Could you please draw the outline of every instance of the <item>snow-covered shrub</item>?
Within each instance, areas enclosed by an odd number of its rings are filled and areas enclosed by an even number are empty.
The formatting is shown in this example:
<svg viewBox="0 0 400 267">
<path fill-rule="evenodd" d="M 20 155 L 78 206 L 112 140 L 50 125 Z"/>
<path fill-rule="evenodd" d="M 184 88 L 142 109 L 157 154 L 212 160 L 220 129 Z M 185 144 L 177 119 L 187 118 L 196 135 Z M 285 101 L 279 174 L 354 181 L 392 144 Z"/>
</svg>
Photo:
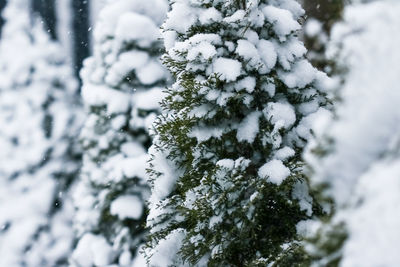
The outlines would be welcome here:
<svg viewBox="0 0 400 267">
<path fill-rule="evenodd" d="M 308 181 L 303 172 L 302 152 L 311 134 L 309 128 L 320 107 L 326 104 L 325 91 L 326 75 L 316 70 L 304 57 L 306 50 L 296 36 L 301 27 L 297 20 L 305 13 L 297 2 L 290 0 L 244 0 L 232 1 L 210 0 L 175 0 L 162 29 L 166 51 L 163 60 L 176 79 L 176 83 L 167 90 L 167 95 L 162 104 L 165 113 L 156 120 L 154 145 L 150 149 L 151 159 L 149 169 L 152 185 L 152 195 L 150 199 L 150 211 L 147 222 L 151 232 L 150 239 L 145 250 L 150 266 L 265 266 L 270 263 L 275 263 L 279 266 L 292 266 L 304 260 L 296 229 L 298 223 L 320 213 L 319 205 L 313 202 L 313 195 L 308 189 Z"/>
<path fill-rule="evenodd" d="M 68 195 L 69 189 L 77 174 L 80 164 L 79 152 L 74 141 L 79 133 L 79 105 L 77 91 L 77 84 L 58 44 L 51 41 L 38 19 L 29 16 L 29 0 L 10 0 L 3 14 L 5 21 L 0 44 L 0 211 L 0 266 L 57 266 L 65 264 L 72 247 L 73 235 L 71 218 L 72 206 Z"/>
<path fill-rule="evenodd" d="M 147 150 L 152 142 L 148 132 L 153 121 L 158 113 L 163 89 L 166 85 L 169 75 L 162 65 L 159 58 L 163 50 L 159 28 L 165 18 L 168 8 L 167 2 L 163 0 L 119 0 L 109 2 L 99 14 L 99 20 L 95 30 L 94 57 L 88 58 L 82 71 L 83 85 L 82 94 L 88 115 L 81 136 L 84 152 L 83 166 L 81 180 L 74 196 L 76 209 L 75 225 L 79 241 L 71 259 L 72 265 L 83 266 L 104 266 L 110 264 L 119 264 L 119 266 L 131 266 L 133 260 L 136 256 L 138 246 L 142 244 L 146 235 L 144 227 L 147 210 L 145 202 L 150 195 L 146 175 Z"/>
<path fill-rule="evenodd" d="M 332 35 L 333 41 L 329 50 L 330 57 L 339 58 L 339 63 L 348 69 L 341 95 L 343 102 L 336 107 L 336 120 L 329 117 L 322 118 L 316 126 L 316 132 L 320 139 L 309 147 L 312 152 L 307 155 L 308 161 L 312 163 L 315 173 L 312 180 L 315 185 L 324 185 L 324 196 L 330 198 L 335 202 L 334 211 L 329 221 L 320 228 L 309 250 L 316 259 L 315 266 L 329 266 L 333 263 L 342 266 L 396 266 L 400 261 L 397 244 L 400 237 L 400 118 L 400 87 L 399 83 L 400 63 L 400 16 L 400 4 L 396 1 L 379 1 L 368 4 L 359 4 L 347 7 L 345 11 L 344 22 L 334 27 Z M 320 159 L 321 152 L 326 155 Z"/>
</svg>

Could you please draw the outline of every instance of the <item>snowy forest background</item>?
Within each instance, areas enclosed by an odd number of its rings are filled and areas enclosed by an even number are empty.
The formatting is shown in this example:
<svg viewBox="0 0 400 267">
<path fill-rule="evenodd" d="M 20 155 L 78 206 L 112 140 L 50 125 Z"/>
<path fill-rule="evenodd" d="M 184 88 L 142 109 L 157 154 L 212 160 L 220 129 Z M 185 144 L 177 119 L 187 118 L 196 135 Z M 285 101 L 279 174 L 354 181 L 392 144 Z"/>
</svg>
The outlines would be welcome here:
<svg viewBox="0 0 400 267">
<path fill-rule="evenodd" d="M 306 266 L 393 267 L 400 265 L 398 243 L 400 236 L 400 2 L 394 0 L 105 0 L 0 0 L 0 267 L 107 266 L 113 267 L 222 266 Z"/>
</svg>

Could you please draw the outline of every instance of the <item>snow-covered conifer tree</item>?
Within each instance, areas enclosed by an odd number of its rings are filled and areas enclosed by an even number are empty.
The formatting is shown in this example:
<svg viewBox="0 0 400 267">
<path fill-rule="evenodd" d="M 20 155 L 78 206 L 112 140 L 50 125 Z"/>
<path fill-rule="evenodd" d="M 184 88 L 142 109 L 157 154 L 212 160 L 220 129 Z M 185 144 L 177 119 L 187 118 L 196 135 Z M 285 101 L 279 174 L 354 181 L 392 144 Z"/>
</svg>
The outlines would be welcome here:
<svg viewBox="0 0 400 267">
<path fill-rule="evenodd" d="M 400 88 L 398 80 L 400 53 L 400 37 L 397 32 L 400 27 L 400 2 L 389 1 L 375 1 L 368 4 L 356 4 L 345 7 L 344 22 L 336 25 L 332 32 L 332 40 L 328 49 L 330 57 L 335 59 L 348 70 L 339 94 L 343 101 L 337 105 L 335 118 L 331 115 L 321 117 L 314 128 L 318 139 L 309 146 L 312 153 L 307 153 L 307 160 L 313 168 L 312 184 L 323 188 L 322 195 L 334 201 L 333 212 L 327 221 L 311 223 L 309 229 L 320 229 L 316 234 L 311 231 L 311 246 L 307 246 L 310 253 L 315 259 L 312 266 L 396 266 L 400 260 L 397 243 L 400 238 L 400 128 Z"/>
<path fill-rule="evenodd" d="M 301 153 L 310 135 L 309 126 L 320 107 L 326 103 L 325 92 L 326 75 L 314 69 L 304 57 L 306 50 L 296 36 L 301 27 L 297 20 L 305 13 L 295 0 L 242 0 L 232 1 L 210 0 L 175 0 L 163 28 L 163 36 L 167 52 L 162 59 L 176 79 L 176 83 L 170 88 L 163 102 L 164 114 L 156 120 L 154 144 L 150 150 L 152 157 L 149 168 L 152 185 L 152 193 L 147 224 L 151 228 L 150 240 L 145 250 L 150 266 L 261 266 L 274 263 L 278 266 L 292 266 L 303 261 L 296 228 L 297 223 L 321 212 L 309 191 L 307 178 L 303 175 Z"/>
<path fill-rule="evenodd" d="M 80 164 L 79 152 L 74 141 L 79 132 L 79 109 L 78 96 L 76 92 L 77 84 L 58 44 L 51 41 L 38 20 L 30 15 L 30 2 L 25 0 L 9 0 L 3 14 L 6 22 L 3 29 L 0 45 L 0 172 L 0 266 L 57 266 L 65 264 L 72 247 L 73 236 L 71 216 L 72 208 L 68 195 L 69 188 L 77 174 Z"/>
<path fill-rule="evenodd" d="M 166 85 L 169 75 L 160 62 L 160 56 L 163 50 L 159 28 L 166 16 L 168 5 L 165 0 L 110 0 L 99 15 L 99 20 L 95 30 L 94 56 L 86 61 L 82 74 L 84 83 L 82 93 L 88 115 L 81 137 L 84 150 L 84 158 L 81 182 L 75 196 L 77 211 L 75 223 L 79 240 L 71 261 L 76 266 L 105 266 L 111 264 L 119 264 L 119 266 L 130 266 L 135 258 L 138 246 L 142 244 L 146 235 L 144 228 L 147 209 L 145 202 L 149 196 L 149 189 L 146 176 L 147 149 L 152 144 L 148 131 L 159 110 L 162 92 Z"/>
</svg>

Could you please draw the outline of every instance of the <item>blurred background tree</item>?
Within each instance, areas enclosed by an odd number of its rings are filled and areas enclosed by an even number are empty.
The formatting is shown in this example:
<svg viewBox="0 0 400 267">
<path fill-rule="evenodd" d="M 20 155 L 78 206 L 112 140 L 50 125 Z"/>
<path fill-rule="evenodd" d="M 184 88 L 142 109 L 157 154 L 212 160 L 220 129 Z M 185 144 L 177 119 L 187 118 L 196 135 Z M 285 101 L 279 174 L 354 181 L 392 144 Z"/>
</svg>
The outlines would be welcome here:
<svg viewBox="0 0 400 267">
<path fill-rule="evenodd" d="M 66 264 L 73 242 L 73 234 L 71 222 L 73 208 L 69 198 L 69 192 L 80 168 L 81 159 L 76 137 L 79 133 L 81 118 L 80 100 L 77 93 L 78 85 L 73 75 L 72 69 L 67 61 L 62 47 L 50 37 L 37 16 L 31 12 L 32 1 L 22 0 L 9 0 L 2 14 L 5 21 L 0 46 L 0 169 L 0 266 L 60 266 Z"/>
<path fill-rule="evenodd" d="M 335 66 L 334 62 L 325 56 L 327 45 L 332 27 L 334 24 L 342 19 L 344 7 L 347 0 L 303 0 L 303 6 L 306 12 L 306 20 L 304 34 L 304 40 L 308 53 L 308 57 L 315 67 L 330 74 L 335 71 Z"/>
</svg>

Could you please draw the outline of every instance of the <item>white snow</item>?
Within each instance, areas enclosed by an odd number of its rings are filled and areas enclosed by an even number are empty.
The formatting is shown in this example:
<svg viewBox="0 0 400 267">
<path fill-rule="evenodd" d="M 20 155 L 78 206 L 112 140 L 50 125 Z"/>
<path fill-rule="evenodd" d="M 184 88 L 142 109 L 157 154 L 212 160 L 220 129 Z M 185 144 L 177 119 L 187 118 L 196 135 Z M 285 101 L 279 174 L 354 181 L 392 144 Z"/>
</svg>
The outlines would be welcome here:
<svg viewBox="0 0 400 267">
<path fill-rule="evenodd" d="M 285 84 L 290 88 L 296 88 L 294 87 L 302 88 L 314 81 L 316 77 L 317 71 L 311 64 L 308 60 L 302 60 L 295 63 L 290 72 L 282 72 L 281 71 L 280 76 Z"/>
<path fill-rule="evenodd" d="M 266 119 L 270 120 L 272 124 L 277 125 L 275 124 L 279 124 L 281 125 L 286 129 L 288 129 L 295 123 L 296 119 L 296 115 L 293 106 L 287 103 L 268 103 L 267 107 L 263 110 L 263 113 Z"/>
<path fill-rule="evenodd" d="M 99 85 L 87 84 L 82 87 L 82 92 L 81 92 L 83 100 L 89 105 L 98 106 L 106 105 L 107 111 L 109 114 L 126 112 L 129 108 L 130 104 L 130 99 L 126 93 L 108 88 L 109 87 Z"/>
<path fill-rule="evenodd" d="M 147 263 L 146 259 L 143 254 L 144 249 L 143 247 L 139 247 L 132 263 L 132 266 L 130 267 L 142 267 L 147 265 Z M 120 260 L 120 263 L 122 266 L 121 262 Z M 127 265 L 126 263 L 125 265 Z"/>
<path fill-rule="evenodd" d="M 268 68 L 267 73 L 276 65 L 277 59 L 277 53 L 275 49 L 274 45 L 271 41 L 265 40 L 260 40 L 257 46 L 258 52 L 262 60 L 267 68 Z"/>
<path fill-rule="evenodd" d="M 181 246 L 183 239 L 185 236 L 185 231 L 182 229 L 178 229 L 172 231 L 166 238 L 161 240 L 158 244 L 154 250 L 154 254 L 151 256 L 149 264 L 151 266 L 158 266 L 162 267 L 173 266 L 180 266 L 185 267 L 189 265 L 180 262 L 176 262 L 176 257 L 175 257 L 179 250 Z"/>
<path fill-rule="evenodd" d="M 144 66 L 136 71 L 137 76 L 140 82 L 145 85 L 149 85 L 153 84 L 158 81 L 163 79 L 166 75 L 165 69 L 162 67 L 161 63 L 157 60 L 151 60 Z"/>
<path fill-rule="evenodd" d="M 214 138 L 220 138 L 224 132 L 224 128 L 222 127 L 217 127 L 213 128 L 207 127 L 196 127 L 198 128 L 193 128 L 189 135 L 187 136 L 191 137 L 195 137 L 198 141 L 199 142 L 203 142 L 208 140 L 213 137 Z"/>
<path fill-rule="evenodd" d="M 246 14 L 247 13 L 243 10 L 237 10 L 234 14 L 228 17 L 225 17 L 223 20 L 228 23 L 232 23 L 243 20 Z"/>
<path fill-rule="evenodd" d="M 206 41 L 202 41 L 204 42 L 201 42 L 194 47 L 188 51 L 188 54 L 186 58 L 189 60 L 194 60 L 197 56 L 201 55 L 203 58 L 207 60 L 212 58 L 213 56 L 217 54 L 216 48 L 210 43 Z"/>
<path fill-rule="evenodd" d="M 211 7 L 204 10 L 203 9 L 199 16 L 199 20 L 202 24 L 206 24 L 214 22 L 218 22 L 222 20 L 222 16 L 220 12 L 216 9 L 213 7 Z"/>
<path fill-rule="evenodd" d="M 174 30 L 179 33 L 185 33 L 194 22 L 195 22 L 196 18 L 196 14 L 193 13 L 193 9 L 186 4 L 187 3 L 182 3 L 182 1 L 173 4 L 171 10 L 168 14 L 168 18 L 164 24 L 164 28 L 167 28 L 171 30 Z"/>
<path fill-rule="evenodd" d="M 128 195 L 124 196 L 119 196 L 116 200 L 112 201 L 110 211 L 112 215 L 116 215 L 122 220 L 127 219 L 125 218 L 138 219 L 142 216 L 143 210 L 143 205 L 142 201 L 139 197 L 132 195 Z"/>
<path fill-rule="evenodd" d="M 299 23 L 293 18 L 292 13 L 288 10 L 272 6 L 273 5 L 269 5 L 265 7 L 262 10 L 266 18 L 269 22 L 273 24 L 273 27 L 277 35 L 281 38 L 285 36 L 290 34 L 291 32 L 299 30 L 301 27 Z"/>
<path fill-rule="evenodd" d="M 160 103 L 164 95 L 162 92 L 163 88 L 159 87 L 152 87 L 154 88 L 148 90 L 142 91 L 137 91 L 133 97 L 133 106 L 139 109 L 152 110 L 158 109 L 160 107 Z"/>
<path fill-rule="evenodd" d="M 218 58 L 214 61 L 213 66 L 213 72 L 219 74 L 220 76 L 221 74 L 220 79 L 227 81 L 227 82 L 234 81 L 240 76 L 242 68 L 242 66 L 240 62 L 236 60 L 227 58 Z"/>
<path fill-rule="evenodd" d="M 258 174 L 259 176 L 268 180 L 268 181 L 277 185 L 280 185 L 290 174 L 290 170 L 283 164 L 281 160 L 274 159 L 266 163 L 259 169 Z"/>
<path fill-rule="evenodd" d="M 280 1 L 275 1 L 273 2 L 278 3 L 279 7 L 286 9 L 292 13 L 294 17 L 294 19 L 298 19 L 305 14 L 305 12 L 302 7 L 300 3 L 298 1 L 286 0 L 278 0 Z"/>
<path fill-rule="evenodd" d="M 173 163 L 167 159 L 167 155 L 164 154 L 156 150 L 153 145 L 149 150 L 149 154 L 154 156 L 154 160 L 153 162 L 154 166 L 153 168 L 163 174 L 157 178 L 154 182 L 152 189 L 152 195 L 150 201 L 152 203 L 157 203 L 167 197 L 175 187 L 175 182 L 177 178 L 177 170 L 173 168 Z M 148 220 L 152 218 L 152 217 L 149 213 Z"/>
<path fill-rule="evenodd" d="M 355 266 L 394 266 L 398 264 L 400 258 L 397 245 L 400 235 L 399 224 L 400 226 L 400 196 L 399 192 L 400 188 L 400 160 L 394 160 L 384 161 L 373 165 L 368 172 L 359 178 L 356 191 L 355 196 L 352 200 L 353 205 L 346 211 L 340 215 L 346 222 L 350 235 L 344 247 L 343 258 L 341 265 L 346 267 Z"/>
<path fill-rule="evenodd" d="M 232 170 L 234 168 L 235 162 L 234 160 L 230 159 L 221 159 L 223 160 L 219 160 L 216 164 L 216 165 L 227 169 L 228 170 Z"/>
<path fill-rule="evenodd" d="M 327 110 L 323 108 L 319 108 L 317 112 L 309 114 L 308 116 L 303 117 L 303 118 L 300 122 L 296 128 L 296 133 L 302 138 L 307 140 L 311 140 L 313 137 L 310 131 L 315 129 L 313 128 L 319 121 L 320 123 L 320 118 L 323 118 L 330 117 L 330 111 Z"/>
<path fill-rule="evenodd" d="M 236 90 L 239 91 L 243 89 L 244 89 L 250 94 L 253 92 L 256 86 L 256 80 L 254 77 L 248 76 L 243 79 L 239 80 L 235 85 Z"/>
<path fill-rule="evenodd" d="M 277 52 L 278 56 L 278 61 L 283 68 L 284 70 L 289 71 L 291 70 L 292 64 L 297 59 L 299 59 L 306 54 L 307 50 L 302 42 L 296 39 L 289 39 L 289 42 L 287 42 L 283 44 L 277 43 L 279 42 L 274 42 L 275 48 Z"/>
<path fill-rule="evenodd" d="M 153 20 L 147 16 L 132 12 L 130 13 L 125 13 L 119 18 L 117 26 L 115 30 L 115 38 L 121 42 L 127 42 L 133 40 L 138 41 L 139 45 L 143 45 L 148 46 L 150 42 L 152 42 L 158 38 L 159 34 L 159 30 L 157 26 Z M 133 24 L 136 27 L 132 27 Z"/>
<path fill-rule="evenodd" d="M 117 86 L 120 81 L 128 74 L 133 70 L 142 68 L 149 60 L 149 55 L 143 51 L 139 51 L 133 50 L 134 51 L 125 52 L 120 54 L 118 60 L 111 68 L 105 79 L 106 82 L 113 86 Z"/>
<path fill-rule="evenodd" d="M 260 41 L 260 39 L 258 33 L 250 29 L 247 29 L 247 30 L 244 34 L 245 39 L 248 39 L 246 40 L 250 42 L 254 45 L 257 45 Z M 262 15 L 261 13 L 260 15 Z M 226 42 L 228 42 L 227 40 Z"/>
<path fill-rule="evenodd" d="M 261 116 L 261 112 L 256 111 L 251 113 L 238 125 L 237 136 L 238 141 L 246 141 L 251 144 L 254 140 L 259 131 L 259 117 Z"/>
<path fill-rule="evenodd" d="M 313 198 L 309 195 L 308 184 L 304 181 L 298 181 L 295 185 L 292 192 L 292 198 L 297 199 L 301 210 L 306 211 L 307 216 L 311 216 L 313 213 L 313 209 L 312 211 L 313 205 Z"/>
<path fill-rule="evenodd" d="M 265 83 L 262 85 L 262 89 L 266 91 L 269 95 L 270 97 L 274 97 L 275 95 L 276 87 L 274 83 Z"/>
<path fill-rule="evenodd" d="M 237 43 L 236 53 L 244 59 L 244 60 L 249 62 L 250 66 L 255 66 L 260 63 L 260 57 L 258 51 L 255 46 L 255 45 L 250 42 L 246 40 L 239 40 Z"/>
<path fill-rule="evenodd" d="M 162 37 L 163 35 L 164 46 L 166 50 L 166 51 L 170 51 L 170 49 L 174 47 L 177 36 L 177 32 L 170 30 L 166 30 L 165 32 L 164 30 Z"/>
<path fill-rule="evenodd" d="M 318 20 L 311 18 L 307 21 L 307 22 L 304 29 L 306 35 L 310 37 L 314 37 L 321 33 L 322 29 L 322 24 Z"/>
<path fill-rule="evenodd" d="M 289 147 L 285 147 L 275 152 L 274 157 L 275 158 L 279 160 L 283 161 L 289 158 L 294 156 L 295 155 L 295 151 L 291 148 Z"/>
<path fill-rule="evenodd" d="M 105 266 L 110 265 L 114 257 L 113 253 L 112 248 L 103 237 L 90 234 L 85 234 L 80 240 L 72 256 L 72 261 L 79 266 L 85 267 L 98 266 Z"/>
</svg>

